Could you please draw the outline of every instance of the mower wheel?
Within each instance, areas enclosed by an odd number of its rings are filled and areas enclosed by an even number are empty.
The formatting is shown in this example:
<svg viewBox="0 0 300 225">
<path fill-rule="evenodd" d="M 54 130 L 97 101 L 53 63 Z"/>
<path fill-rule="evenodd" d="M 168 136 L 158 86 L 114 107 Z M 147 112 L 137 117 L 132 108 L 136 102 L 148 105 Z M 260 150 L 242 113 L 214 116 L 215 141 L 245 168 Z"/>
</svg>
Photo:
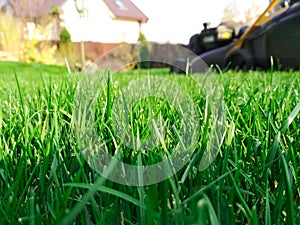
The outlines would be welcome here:
<svg viewBox="0 0 300 225">
<path fill-rule="evenodd" d="M 250 53 L 246 50 L 244 49 L 239 49 L 237 50 L 236 50 L 231 53 L 230 53 L 225 62 L 226 67 L 230 69 L 239 70 L 246 70 L 251 69 L 252 66 L 253 68 L 254 63 L 253 58 Z"/>
</svg>

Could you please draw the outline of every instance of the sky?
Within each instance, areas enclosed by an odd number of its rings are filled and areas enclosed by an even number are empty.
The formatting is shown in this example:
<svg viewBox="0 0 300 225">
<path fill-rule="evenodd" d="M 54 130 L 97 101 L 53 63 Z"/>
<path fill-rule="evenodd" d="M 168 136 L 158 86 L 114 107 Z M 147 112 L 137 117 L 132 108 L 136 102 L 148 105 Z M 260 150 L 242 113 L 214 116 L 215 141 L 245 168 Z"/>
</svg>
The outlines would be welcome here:
<svg viewBox="0 0 300 225">
<path fill-rule="evenodd" d="M 231 2 L 235 0 L 132 0 L 132 2 L 140 8 L 146 15 L 150 19 L 147 23 L 142 25 L 142 31 L 145 35 L 148 41 L 165 42 L 188 44 L 190 38 L 193 34 L 198 33 L 203 29 L 203 22 L 210 22 L 212 27 L 219 24 L 223 15 L 224 8 Z M 252 3 L 255 3 L 262 6 L 261 7 L 262 12 L 265 9 L 269 2 L 269 0 L 236 0 L 236 3 L 241 12 L 250 7 Z M 237 17 L 241 17 L 243 15 L 237 15 Z"/>
</svg>

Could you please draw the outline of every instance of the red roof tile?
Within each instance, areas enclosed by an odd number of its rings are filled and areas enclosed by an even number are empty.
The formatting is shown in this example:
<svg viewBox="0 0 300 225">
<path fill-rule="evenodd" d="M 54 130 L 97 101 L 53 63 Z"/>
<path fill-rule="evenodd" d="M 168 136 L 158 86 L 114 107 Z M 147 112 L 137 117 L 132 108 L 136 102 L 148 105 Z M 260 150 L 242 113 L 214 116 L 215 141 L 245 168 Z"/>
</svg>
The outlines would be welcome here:
<svg viewBox="0 0 300 225">
<path fill-rule="evenodd" d="M 129 0 L 103 0 L 106 5 L 107 5 L 109 9 L 113 14 L 115 19 L 129 20 L 141 22 L 139 23 L 146 23 L 148 20 L 147 16 L 133 3 Z"/>
</svg>

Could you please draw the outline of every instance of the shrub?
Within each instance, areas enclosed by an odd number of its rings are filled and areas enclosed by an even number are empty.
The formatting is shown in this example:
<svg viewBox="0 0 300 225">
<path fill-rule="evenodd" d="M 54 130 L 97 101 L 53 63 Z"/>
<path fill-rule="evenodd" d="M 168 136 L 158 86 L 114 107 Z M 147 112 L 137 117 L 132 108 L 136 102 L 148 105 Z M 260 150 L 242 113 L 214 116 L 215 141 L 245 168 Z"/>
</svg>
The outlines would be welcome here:
<svg viewBox="0 0 300 225">
<path fill-rule="evenodd" d="M 54 55 L 55 55 L 56 50 L 56 46 L 50 45 L 52 44 L 47 41 L 39 41 L 39 40 L 35 38 L 33 39 L 29 40 L 24 40 L 23 44 L 22 42 L 21 60 L 25 62 L 39 62 L 47 64 L 55 64 L 56 62 Z"/>
<path fill-rule="evenodd" d="M 20 59 L 25 62 L 39 62 L 47 64 L 55 64 L 56 62 L 55 54 L 57 49 L 58 48 L 49 41 L 45 40 L 41 40 L 42 35 L 40 35 L 44 33 L 44 28 L 38 25 L 37 26 L 34 31 L 33 37 L 29 39 L 26 35 L 24 40 L 21 44 Z"/>
<path fill-rule="evenodd" d="M 151 63 L 150 60 L 150 55 L 149 44 L 144 34 L 140 32 L 139 37 L 139 55 L 140 65 L 139 63 L 140 68 L 150 68 Z"/>
<path fill-rule="evenodd" d="M 67 44 L 71 42 L 71 36 L 68 30 L 64 27 L 63 27 L 60 33 L 60 44 Z"/>
<path fill-rule="evenodd" d="M 71 35 L 68 30 L 64 27 L 63 27 L 60 33 L 59 54 L 58 58 L 59 56 L 63 62 L 66 57 L 71 65 L 75 65 L 76 62 L 78 57 L 75 54 L 75 47 L 72 41 L 71 40 Z"/>
</svg>

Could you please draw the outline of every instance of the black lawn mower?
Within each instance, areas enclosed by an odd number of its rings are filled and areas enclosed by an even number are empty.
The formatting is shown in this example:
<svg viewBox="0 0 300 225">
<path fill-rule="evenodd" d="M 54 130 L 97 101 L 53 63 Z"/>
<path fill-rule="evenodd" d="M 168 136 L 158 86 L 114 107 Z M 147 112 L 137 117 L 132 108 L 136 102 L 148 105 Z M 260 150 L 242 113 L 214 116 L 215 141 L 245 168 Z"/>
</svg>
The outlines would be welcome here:
<svg viewBox="0 0 300 225">
<path fill-rule="evenodd" d="M 222 23 L 218 26 L 214 28 L 209 28 L 208 22 L 204 24 L 204 29 L 198 34 L 192 36 L 189 43 L 186 47 L 198 56 L 192 59 L 178 58 L 174 61 L 171 67 L 171 72 L 187 73 L 190 72 L 200 72 L 195 65 L 198 60 L 203 60 L 209 66 L 217 67 L 221 69 L 235 69 L 239 70 L 260 69 L 267 70 L 272 68 L 281 69 L 300 69 L 300 1 L 286 1 L 274 0 L 260 16 L 250 27 L 240 24 L 232 22 Z M 269 12 L 276 7 L 273 13 Z"/>
</svg>

